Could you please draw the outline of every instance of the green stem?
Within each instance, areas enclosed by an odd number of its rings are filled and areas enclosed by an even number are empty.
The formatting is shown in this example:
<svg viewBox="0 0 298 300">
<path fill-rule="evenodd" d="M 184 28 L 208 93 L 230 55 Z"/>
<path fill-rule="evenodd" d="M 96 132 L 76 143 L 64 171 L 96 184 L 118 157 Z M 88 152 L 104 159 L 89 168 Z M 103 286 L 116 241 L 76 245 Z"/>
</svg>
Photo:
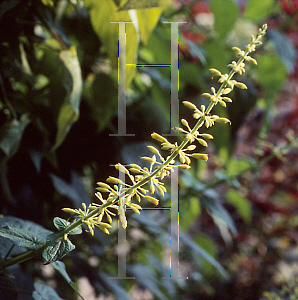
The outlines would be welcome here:
<svg viewBox="0 0 298 300">
<path fill-rule="evenodd" d="M 26 261 L 31 259 L 37 256 L 41 255 L 41 254 L 46 247 L 46 245 L 45 245 L 40 248 L 31 250 L 11 259 L 7 260 L 4 260 L 4 261 L 0 263 L 0 270 L 2 270 L 6 268 L 14 265 L 19 264 Z"/>
</svg>

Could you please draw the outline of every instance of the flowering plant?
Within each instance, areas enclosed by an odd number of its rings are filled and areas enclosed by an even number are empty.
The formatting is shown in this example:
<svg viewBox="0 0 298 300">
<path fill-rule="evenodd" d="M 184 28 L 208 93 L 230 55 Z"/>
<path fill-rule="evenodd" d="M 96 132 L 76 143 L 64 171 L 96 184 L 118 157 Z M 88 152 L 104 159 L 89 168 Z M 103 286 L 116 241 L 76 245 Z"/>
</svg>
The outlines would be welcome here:
<svg viewBox="0 0 298 300">
<path fill-rule="evenodd" d="M 142 156 L 143 161 L 149 163 L 150 167 L 142 167 L 137 164 L 131 164 L 128 168 L 119 163 L 114 166 L 128 181 L 109 176 L 105 182 L 99 182 L 95 195 L 100 202 L 87 205 L 82 202 L 82 208 L 78 209 L 68 208 L 63 208 L 64 212 L 71 213 L 75 217 L 71 222 L 58 217 L 54 218 L 54 224 L 58 232 L 49 234 L 46 239 L 40 236 L 32 234 L 28 230 L 18 229 L 9 226 L 0 228 L 0 235 L 11 240 L 14 244 L 32 249 L 11 259 L 0 261 L 0 271 L 10 266 L 23 262 L 41 254 L 48 264 L 58 261 L 75 247 L 69 239 L 69 235 L 81 234 L 83 224 L 87 225 L 92 236 L 96 227 L 108 234 L 111 227 L 112 220 L 118 210 L 122 227 L 126 228 L 128 223 L 125 214 L 126 207 L 130 208 L 139 215 L 142 208 L 140 204 L 142 198 L 156 205 L 160 202 L 153 196 L 157 190 L 163 197 L 167 190 L 162 180 L 173 172 L 174 168 L 183 169 L 190 169 L 191 158 L 207 161 L 209 156 L 205 153 L 193 152 L 196 148 L 195 141 L 205 147 L 209 146 L 206 140 L 214 138 L 211 134 L 202 132 L 203 124 L 207 129 L 217 123 L 230 123 L 229 119 L 211 114 L 213 107 L 218 104 L 224 107 L 233 100 L 226 95 L 231 93 L 235 86 L 241 89 L 247 89 L 245 84 L 232 79 L 235 73 L 242 75 L 245 71 L 245 63 L 250 62 L 257 64 L 256 60 L 248 54 L 254 52 L 257 46 L 262 44 L 261 39 L 266 34 L 267 26 L 265 23 L 256 36 L 252 36 L 250 44 L 243 51 L 237 47 L 232 47 L 238 59 L 227 66 L 232 70 L 226 74 L 222 74 L 218 69 L 210 68 L 212 75 L 220 77 L 217 81 L 221 84 L 217 91 L 213 86 L 210 93 L 203 93 L 202 96 L 210 100 L 208 107 L 201 105 L 199 109 L 195 104 L 188 101 L 183 101 L 184 105 L 193 111 L 193 118 L 198 120 L 192 129 L 186 119 L 181 120 L 182 127 L 174 127 L 177 132 L 183 134 L 184 138 L 179 146 L 177 142 L 172 143 L 166 138 L 155 132 L 151 134 L 152 138 L 161 143 L 161 150 L 171 151 L 166 157 L 155 146 L 147 146 L 153 156 Z M 108 222 L 102 221 L 105 215 Z M 136 199 L 137 203 L 132 201 Z"/>
</svg>

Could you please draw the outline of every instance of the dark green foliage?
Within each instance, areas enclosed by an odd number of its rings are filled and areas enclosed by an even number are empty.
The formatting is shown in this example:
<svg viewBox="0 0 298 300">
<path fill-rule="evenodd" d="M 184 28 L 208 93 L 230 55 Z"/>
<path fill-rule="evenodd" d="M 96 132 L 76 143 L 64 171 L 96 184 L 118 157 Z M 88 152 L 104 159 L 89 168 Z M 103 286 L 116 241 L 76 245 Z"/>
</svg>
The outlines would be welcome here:
<svg viewBox="0 0 298 300">
<path fill-rule="evenodd" d="M 230 274 L 219 261 L 222 247 L 222 241 L 237 235 L 238 227 L 231 212 L 236 211 L 247 225 L 254 218 L 250 201 L 234 189 L 241 187 L 243 171 L 256 168 L 256 161 L 230 159 L 238 130 L 246 114 L 257 104 L 260 87 L 269 106 L 273 102 L 289 71 L 294 68 L 287 57 L 290 52 L 294 61 L 292 42 L 286 39 L 287 51 L 283 52 L 280 48 L 258 55 L 259 66 L 251 67 L 245 80 L 249 91 L 237 91 L 227 115 L 232 121 L 232 127 L 220 124 L 214 128 L 214 145 L 217 153 L 227 153 L 224 162 L 211 179 L 204 176 L 205 165 L 198 163 L 189 171 L 180 171 L 179 191 L 180 227 L 180 263 L 185 265 L 188 279 L 161 279 L 170 275 L 170 269 L 165 264 L 170 243 L 170 210 L 152 210 L 149 204 L 142 203 L 145 208 L 140 215 L 127 211 L 129 227 L 126 232 L 129 251 L 127 255 L 127 276 L 134 276 L 135 280 L 114 280 L 118 273 L 117 256 L 118 234 L 116 218 L 109 237 L 97 229 L 93 237 L 86 232 L 87 227 L 83 224 L 66 236 L 62 231 L 73 221 L 73 217 L 60 210 L 65 207 L 81 208 L 81 203 L 88 205 L 97 200 L 93 195 L 96 182 L 118 174 L 111 165 L 118 163 L 140 163 L 140 156 L 146 155 L 147 145 L 151 145 L 150 134 L 155 131 L 164 134 L 170 133 L 170 67 L 129 67 L 126 74 L 127 90 L 127 133 L 134 133 L 133 137 L 110 136 L 117 133 L 118 84 L 117 63 L 118 24 L 111 24 L 110 21 L 131 21 L 129 9 L 135 9 L 139 22 L 138 33 L 133 24 L 127 24 L 127 63 L 170 64 L 170 25 L 161 22 L 186 18 L 188 25 L 180 25 L 179 88 L 179 101 L 188 99 L 197 105 L 206 104 L 200 95 L 214 83 L 208 70 L 212 66 L 227 73 L 227 64 L 232 56 L 228 37 L 238 25 L 240 7 L 232 0 L 212 0 L 209 7 L 214 15 L 214 32 L 203 26 L 194 24 L 192 9 L 196 3 L 181 5 L 180 9 L 166 6 L 174 1 L 163 0 L 149 1 L 84 0 L 84 6 L 68 1 L 66 7 L 58 6 L 64 1 L 23 1 L 13 0 L 0 3 L 0 186 L 0 211 L 4 216 L 0 218 L 0 264 L 36 249 L 38 255 L 19 265 L 31 281 L 35 280 L 32 298 L 37 299 L 74 299 L 80 294 L 75 283 L 81 277 L 87 277 L 96 294 L 114 294 L 117 299 L 131 299 L 130 293 L 135 288 L 149 290 L 156 299 L 199 299 L 201 288 L 212 289 L 211 278 L 228 280 Z M 256 1 L 250 0 L 244 13 L 246 19 L 260 21 L 279 10 L 271 1 Z M 18 289 L 11 278 L 0 275 L 0 299 L 17 299 Z M 56 291 L 40 281 L 46 282 L 38 262 L 52 265 L 56 271 L 52 278 L 57 284 Z M 276 45 L 285 40 L 281 33 L 272 32 L 271 38 Z M 180 104 L 181 116 L 192 122 L 190 112 Z M 168 193 L 160 202 L 160 209 L 171 205 Z M 224 194 L 217 190 L 221 183 L 228 187 Z M 207 218 L 208 228 L 200 223 L 201 218 Z M 198 41 L 190 34 L 194 32 L 203 38 Z M 179 141 L 182 137 L 168 137 L 172 141 Z M 11 269 L 4 269 L 2 274 L 9 275 Z M 245 26 L 237 37 L 241 39 Z M 169 181 L 165 181 L 166 186 L 170 189 Z M 216 114 L 223 115 L 219 108 Z M 230 204 L 226 205 L 225 196 Z"/>
</svg>

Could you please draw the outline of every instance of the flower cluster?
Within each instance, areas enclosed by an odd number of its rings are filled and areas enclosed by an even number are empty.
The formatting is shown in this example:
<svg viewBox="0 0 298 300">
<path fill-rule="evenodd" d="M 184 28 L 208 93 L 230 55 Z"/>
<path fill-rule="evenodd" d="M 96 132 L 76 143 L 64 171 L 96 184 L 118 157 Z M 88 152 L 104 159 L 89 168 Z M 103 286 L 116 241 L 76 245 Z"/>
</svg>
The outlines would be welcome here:
<svg viewBox="0 0 298 300">
<path fill-rule="evenodd" d="M 224 74 L 213 68 L 209 71 L 214 75 L 219 77 L 218 82 L 222 84 L 216 92 L 215 87 L 211 87 L 211 93 L 203 93 L 202 96 L 208 98 L 210 102 L 207 108 L 202 104 L 199 110 L 193 103 L 187 101 L 183 101 L 184 105 L 193 110 L 193 118 L 198 121 L 192 129 L 186 120 L 182 118 L 181 122 L 184 127 L 176 127 L 175 130 L 185 135 L 184 139 L 180 145 L 171 143 L 164 137 L 156 133 L 152 133 L 151 137 L 155 140 L 161 143 L 161 150 L 165 150 L 170 151 L 170 155 L 163 157 L 159 150 L 152 146 L 146 146 L 154 154 L 151 156 L 140 157 L 143 161 L 149 164 L 149 167 L 142 167 L 136 164 L 130 164 L 127 168 L 119 163 L 114 166 L 124 177 L 128 179 L 130 183 L 111 176 L 105 181 L 108 183 L 98 182 L 97 191 L 95 195 L 101 203 L 93 203 L 88 207 L 83 203 L 83 210 L 77 209 L 64 208 L 63 210 L 70 213 L 75 213 L 78 219 L 69 227 L 72 229 L 83 223 L 87 224 L 91 234 L 94 234 L 94 225 L 108 234 L 108 228 L 111 228 L 112 216 L 116 215 L 108 209 L 117 209 L 122 226 L 126 229 L 127 223 L 125 212 L 127 207 L 139 214 L 142 207 L 138 204 L 131 202 L 135 198 L 139 204 L 142 198 L 157 206 L 159 202 L 153 195 L 157 191 L 163 196 L 166 191 L 166 188 L 161 180 L 172 173 L 175 167 L 182 169 L 190 169 L 191 158 L 204 160 L 208 160 L 208 155 L 203 153 L 193 153 L 197 146 L 192 143 L 197 142 L 204 147 L 208 146 L 206 139 L 213 139 L 213 136 L 207 133 L 200 133 L 199 130 L 204 124 L 206 128 L 213 126 L 215 122 L 224 123 L 231 123 L 228 119 L 217 116 L 210 113 L 214 105 L 220 104 L 226 108 L 226 103 L 233 102 L 227 95 L 232 91 L 235 86 L 241 89 L 247 89 L 245 84 L 232 79 L 233 75 L 237 73 L 241 74 L 245 72 L 245 62 L 250 62 L 257 64 L 256 60 L 249 56 L 248 54 L 254 51 L 256 46 L 261 44 L 260 40 L 266 33 L 267 25 L 265 24 L 259 31 L 256 37 L 252 36 L 250 44 L 246 46 L 245 52 L 237 47 L 231 48 L 235 51 L 238 61 L 234 61 L 227 66 L 232 69 L 229 74 Z M 110 224 L 102 222 L 104 214 Z M 181 164 L 174 161 L 177 156 Z M 108 194 L 106 198 L 102 197 L 102 193 Z"/>
</svg>

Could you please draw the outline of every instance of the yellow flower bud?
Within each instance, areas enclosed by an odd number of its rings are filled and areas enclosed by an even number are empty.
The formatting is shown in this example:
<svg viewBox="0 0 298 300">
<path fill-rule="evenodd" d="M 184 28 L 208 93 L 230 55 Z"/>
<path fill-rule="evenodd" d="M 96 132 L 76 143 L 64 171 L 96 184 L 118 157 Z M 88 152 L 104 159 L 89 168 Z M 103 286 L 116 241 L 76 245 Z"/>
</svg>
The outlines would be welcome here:
<svg viewBox="0 0 298 300">
<path fill-rule="evenodd" d="M 210 134 L 205 134 L 207 133 L 204 134 L 200 134 L 201 137 L 209 139 L 213 139 L 213 136 Z"/>
<path fill-rule="evenodd" d="M 153 205 L 158 205 L 159 201 L 157 199 L 150 196 L 143 196 L 145 199 L 151 203 L 155 204 Z"/>
<path fill-rule="evenodd" d="M 178 168 L 181 169 L 188 169 L 192 168 L 188 165 L 182 164 L 184 165 L 178 165 Z"/>
<path fill-rule="evenodd" d="M 101 189 L 102 188 L 110 189 L 110 186 L 108 184 L 100 182 L 97 182 L 97 183 Z"/>
<path fill-rule="evenodd" d="M 247 87 L 244 83 L 238 82 L 234 84 L 236 85 L 234 86 L 236 86 L 241 89 L 247 89 Z"/>
<path fill-rule="evenodd" d="M 212 68 L 208 70 L 214 75 L 217 76 L 221 76 L 222 75 L 220 71 L 214 68 Z"/>
<path fill-rule="evenodd" d="M 73 213 L 76 211 L 74 209 L 68 208 L 62 208 L 63 211 L 69 213 Z"/>
<path fill-rule="evenodd" d="M 183 101 L 182 103 L 187 107 L 191 109 L 195 109 L 194 110 L 198 108 L 192 103 L 188 101 Z"/>
<path fill-rule="evenodd" d="M 156 140 L 160 142 L 168 142 L 167 139 L 158 134 L 154 132 L 154 133 L 151 134 L 151 137 Z"/>
<path fill-rule="evenodd" d="M 207 154 L 195 153 L 190 156 L 194 157 L 192 158 L 199 159 L 207 161 L 208 159 L 208 155 Z"/>
<path fill-rule="evenodd" d="M 184 119 L 181 119 L 181 122 L 184 126 L 189 127 L 189 126 L 188 122 Z"/>
<path fill-rule="evenodd" d="M 147 146 L 148 149 L 152 152 L 156 154 L 159 154 L 159 152 L 155 147 L 151 146 Z"/>
<path fill-rule="evenodd" d="M 224 118 L 218 117 L 220 118 L 216 118 L 215 121 L 221 123 L 230 123 L 231 125 L 231 121 L 229 119 L 225 118 Z"/>
<path fill-rule="evenodd" d="M 117 178 L 110 176 L 109 177 L 106 181 L 109 183 L 119 184 L 120 183 L 124 183 L 122 181 Z"/>
</svg>

